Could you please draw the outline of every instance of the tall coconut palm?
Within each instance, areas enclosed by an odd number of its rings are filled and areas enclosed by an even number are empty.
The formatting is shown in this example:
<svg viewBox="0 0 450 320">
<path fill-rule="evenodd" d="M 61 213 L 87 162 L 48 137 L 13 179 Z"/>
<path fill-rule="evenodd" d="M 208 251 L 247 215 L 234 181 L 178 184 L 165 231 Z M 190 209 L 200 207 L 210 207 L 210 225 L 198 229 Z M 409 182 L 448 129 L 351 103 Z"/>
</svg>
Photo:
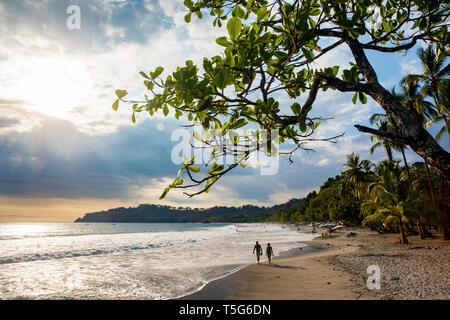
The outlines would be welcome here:
<svg viewBox="0 0 450 320">
<path fill-rule="evenodd" d="M 372 169 L 375 165 L 369 160 L 362 160 L 361 165 L 364 172 L 365 176 L 369 176 L 374 174 L 373 173 Z"/>
<path fill-rule="evenodd" d="M 428 90 L 423 90 L 420 86 L 418 77 L 414 75 L 410 75 L 403 78 L 400 82 L 401 86 L 401 90 L 400 94 L 397 94 L 396 97 L 408 110 L 414 114 L 418 122 L 420 122 L 425 126 L 428 120 L 435 118 L 439 115 L 434 105 L 430 102 L 426 100 L 425 101 Z M 432 185 L 428 162 L 424 158 L 429 181 L 430 194 L 434 204 L 435 204 L 435 197 Z"/>
<path fill-rule="evenodd" d="M 436 141 L 440 141 L 444 136 L 446 132 L 448 135 L 448 129 L 450 125 L 449 117 L 446 115 L 449 113 L 450 101 L 450 81 L 443 81 L 439 87 L 438 94 L 438 105 L 439 115 L 427 120 L 425 123 L 426 128 L 430 127 L 433 125 L 438 124 L 443 122 L 444 124 L 438 131 L 435 137 Z"/>
<path fill-rule="evenodd" d="M 349 169 L 343 172 L 343 179 L 340 184 L 338 188 L 339 192 L 341 196 L 345 196 L 345 193 L 351 192 L 357 200 L 362 199 L 365 190 L 365 179 L 364 164 L 365 160 L 361 161 L 358 153 L 353 153 L 347 156 L 347 162 L 343 166 Z"/>
<path fill-rule="evenodd" d="M 347 156 L 347 161 L 343 166 L 349 169 L 343 172 L 344 177 L 351 181 L 355 183 L 362 181 L 364 172 L 363 174 L 362 162 L 360 161 L 360 157 L 358 153 L 353 153 Z"/>
<path fill-rule="evenodd" d="M 376 143 L 371 147 L 370 151 L 371 155 L 378 147 L 382 146 L 387 156 L 389 161 L 393 160 L 392 154 L 392 150 L 399 151 L 402 155 L 403 159 L 407 173 L 409 182 L 412 183 L 410 172 L 405 153 L 407 146 L 403 143 L 397 141 L 393 141 L 384 137 L 373 135 L 371 137 L 372 142 L 376 141 Z M 369 119 L 372 124 L 377 123 L 378 129 L 385 132 L 389 132 L 391 129 L 391 124 L 386 114 L 375 114 Z M 395 97 L 396 95 L 394 88 L 392 91 Z"/>
<path fill-rule="evenodd" d="M 398 162 L 394 161 L 391 162 L 387 161 L 379 164 L 376 170 L 377 174 L 377 181 L 369 184 L 368 189 L 369 197 L 370 201 L 377 205 L 377 210 L 372 214 L 365 218 L 364 223 L 373 222 L 382 220 L 385 224 L 391 222 L 397 223 L 400 233 L 400 243 L 405 244 L 409 243 L 407 238 L 405 224 L 408 220 L 408 207 L 409 203 L 408 192 L 408 184 L 405 183 L 407 177 L 402 173 L 402 169 L 398 166 Z"/>
<path fill-rule="evenodd" d="M 418 121 L 424 124 L 427 119 L 430 119 L 439 115 L 435 105 L 429 101 L 426 100 L 426 97 L 429 91 L 426 87 L 421 87 L 418 77 L 415 75 L 409 75 L 400 80 L 400 92 L 397 94 L 394 89 L 395 96 L 409 111 L 413 113 Z"/>
<path fill-rule="evenodd" d="M 374 135 L 373 134 L 370 138 L 372 143 L 375 142 L 371 147 L 370 150 L 370 154 L 373 154 L 375 150 L 379 148 L 380 147 L 382 147 L 387 156 L 389 161 L 393 161 L 392 150 L 392 146 L 393 148 L 392 142 L 388 139 L 380 136 Z M 377 124 L 378 129 L 379 131 L 388 132 L 390 127 L 389 122 L 386 120 L 380 120 Z"/>
<path fill-rule="evenodd" d="M 440 119 L 444 122 L 444 126 L 447 130 L 447 132 L 450 136 L 449 109 L 449 105 L 444 103 L 443 98 L 448 98 L 445 94 L 442 89 L 448 86 L 450 71 L 450 64 L 446 64 L 446 60 L 448 53 L 445 48 L 441 48 L 437 46 L 430 45 L 426 48 L 420 48 L 417 50 L 417 54 L 421 62 L 423 69 L 423 74 L 417 75 L 409 75 L 416 81 L 423 81 L 423 91 L 433 99 L 436 108 L 440 115 Z"/>
</svg>

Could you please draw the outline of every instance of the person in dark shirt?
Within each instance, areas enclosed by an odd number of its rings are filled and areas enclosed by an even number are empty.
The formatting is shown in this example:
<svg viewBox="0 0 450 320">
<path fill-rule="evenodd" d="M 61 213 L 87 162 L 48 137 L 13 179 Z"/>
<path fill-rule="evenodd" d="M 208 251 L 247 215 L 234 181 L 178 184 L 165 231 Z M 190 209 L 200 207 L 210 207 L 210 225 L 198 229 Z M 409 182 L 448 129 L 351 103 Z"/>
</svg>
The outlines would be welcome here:
<svg viewBox="0 0 450 320">
<path fill-rule="evenodd" d="M 271 258 L 274 257 L 273 249 L 270 244 L 271 243 L 268 243 L 266 249 L 266 254 L 268 258 L 269 264 L 271 264 Z"/>
</svg>

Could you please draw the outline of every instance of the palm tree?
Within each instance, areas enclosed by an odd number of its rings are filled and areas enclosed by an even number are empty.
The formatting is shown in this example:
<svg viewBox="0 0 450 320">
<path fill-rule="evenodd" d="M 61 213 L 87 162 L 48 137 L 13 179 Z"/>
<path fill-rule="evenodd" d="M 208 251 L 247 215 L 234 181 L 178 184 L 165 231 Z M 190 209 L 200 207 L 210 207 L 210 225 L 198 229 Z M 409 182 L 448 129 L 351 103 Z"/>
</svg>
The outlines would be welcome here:
<svg viewBox="0 0 450 320">
<path fill-rule="evenodd" d="M 384 137 L 373 135 L 372 134 L 371 139 L 372 142 L 377 141 L 371 148 L 370 151 L 371 155 L 378 147 L 382 146 L 387 156 L 389 161 L 393 160 L 392 154 L 392 150 L 399 151 L 402 155 L 403 159 L 407 173 L 409 182 L 412 183 L 408 164 L 406 159 L 405 152 L 407 146 L 403 143 L 397 141 L 393 141 Z M 376 123 L 380 131 L 387 132 L 391 131 L 391 124 L 386 114 L 375 114 L 369 119 L 372 124 Z M 393 88 L 392 92 L 394 96 L 396 96 L 400 99 Z"/>
<path fill-rule="evenodd" d="M 375 165 L 369 160 L 362 160 L 361 164 L 363 169 L 364 173 L 366 176 L 373 175 L 373 173 L 372 169 Z"/>
<path fill-rule="evenodd" d="M 405 222 L 408 222 L 407 213 L 410 200 L 409 198 L 408 185 L 406 182 L 406 177 L 403 173 L 397 161 L 387 161 L 380 163 L 376 169 L 377 175 L 377 181 L 369 184 L 368 188 L 369 198 L 372 203 L 377 205 L 377 208 L 375 212 L 365 218 L 363 223 L 368 223 L 382 220 L 386 224 L 393 222 L 397 224 L 400 234 L 400 243 L 405 244 L 409 244 L 406 234 Z"/>
<path fill-rule="evenodd" d="M 439 115 L 438 111 L 436 109 L 435 105 L 425 99 L 429 91 L 425 86 L 421 87 L 419 80 L 417 75 L 408 75 L 400 81 L 400 87 L 401 91 L 397 94 L 394 89 L 393 91 L 395 96 L 408 110 L 414 114 L 417 120 L 423 124 L 425 123 L 426 119 L 430 119 Z"/>
<path fill-rule="evenodd" d="M 341 197 L 343 197 L 350 192 L 358 201 L 362 199 L 365 190 L 365 176 L 364 169 L 367 164 L 364 164 L 366 160 L 360 161 L 360 157 L 358 153 L 353 153 L 347 156 L 347 162 L 343 166 L 349 169 L 342 173 L 344 179 L 339 183 L 338 191 Z"/>
<path fill-rule="evenodd" d="M 417 54 L 423 66 L 423 74 L 419 75 L 409 75 L 416 81 L 421 81 L 424 83 L 423 88 L 424 93 L 425 93 L 433 99 L 436 108 L 440 115 L 440 119 L 445 123 L 444 128 L 446 127 L 448 133 L 450 136 L 450 126 L 448 118 L 449 116 L 449 105 L 443 102 L 443 98 L 448 100 L 448 83 L 449 81 L 447 77 L 450 75 L 450 65 L 445 63 L 448 53 L 445 49 L 437 46 L 429 45 L 427 48 L 420 48 L 417 50 Z"/>
<path fill-rule="evenodd" d="M 372 143 L 374 142 L 376 143 L 372 145 L 370 149 L 370 154 L 373 154 L 375 150 L 379 148 L 379 147 L 383 147 L 383 149 L 387 156 L 389 161 L 393 161 L 392 150 L 392 144 L 390 140 L 381 136 L 373 135 L 370 138 Z M 380 120 L 377 124 L 377 126 L 379 131 L 388 132 L 388 131 L 390 127 L 389 122 L 386 120 Z"/>
<path fill-rule="evenodd" d="M 434 106 L 431 102 L 425 100 L 428 90 L 424 90 L 420 87 L 417 75 L 409 75 L 402 79 L 400 83 L 402 85 L 400 94 L 395 95 L 398 100 L 409 110 L 414 114 L 417 120 L 426 126 L 427 120 L 433 119 L 439 115 Z M 429 181 L 429 185 L 431 197 L 434 205 L 435 203 L 435 197 L 432 185 L 428 162 L 424 159 L 427 173 Z"/>
<path fill-rule="evenodd" d="M 438 124 L 439 123 L 444 122 L 444 124 L 438 131 L 435 137 L 436 141 L 440 141 L 443 137 L 446 131 L 448 135 L 448 129 L 450 125 L 449 123 L 448 116 L 449 111 L 448 110 L 448 106 L 450 106 L 450 81 L 447 80 L 441 83 L 439 87 L 438 94 L 438 105 L 439 115 L 436 116 L 430 119 L 425 122 L 425 127 L 427 128 L 434 124 Z"/>
<path fill-rule="evenodd" d="M 347 156 L 347 161 L 343 166 L 349 169 L 343 173 L 344 177 L 353 182 L 353 183 L 357 183 L 361 181 L 363 177 L 362 162 L 360 161 L 360 157 L 358 153 L 353 153 Z"/>
</svg>

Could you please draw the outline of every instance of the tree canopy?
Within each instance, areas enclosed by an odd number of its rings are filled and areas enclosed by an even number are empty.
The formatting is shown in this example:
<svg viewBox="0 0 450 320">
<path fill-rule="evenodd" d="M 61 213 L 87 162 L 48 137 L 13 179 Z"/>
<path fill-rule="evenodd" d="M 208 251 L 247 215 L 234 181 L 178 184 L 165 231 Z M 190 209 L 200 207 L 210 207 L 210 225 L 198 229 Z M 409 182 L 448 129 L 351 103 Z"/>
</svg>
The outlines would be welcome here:
<svg viewBox="0 0 450 320">
<path fill-rule="evenodd" d="M 118 90 L 113 107 L 116 111 L 120 101 L 131 103 L 133 107 L 132 122 L 137 112 L 148 112 L 152 117 L 159 109 L 167 116 L 172 109 L 176 119 L 185 116 L 192 125 L 200 125 L 214 133 L 196 137 L 206 147 L 211 147 L 213 163 L 203 177 L 199 177 L 200 168 L 194 165 L 194 159 L 186 159 L 175 180 L 163 193 L 162 199 L 171 188 L 201 187 L 200 191 L 188 195 L 207 192 L 218 179 L 240 164 L 244 166 L 251 153 L 260 150 L 270 154 L 276 154 L 273 141 L 294 144 L 292 152 L 299 149 L 308 149 L 307 142 L 316 140 L 314 134 L 324 118 L 310 116 L 317 95 L 328 90 L 354 93 L 352 102 L 367 103 L 368 95 L 380 105 L 390 120 L 390 131 L 355 125 L 358 130 L 396 141 L 408 146 L 427 161 L 443 177 L 450 179 L 450 157 L 407 108 L 379 82 L 377 74 L 367 56 L 367 51 L 376 51 L 390 55 L 412 48 L 420 41 L 435 43 L 437 52 L 444 53 L 449 43 L 448 29 L 450 8 L 446 1 L 406 0 L 364 0 L 360 1 L 342 0 L 269 1 L 265 0 L 184 0 L 188 11 L 184 19 L 188 24 L 194 16 L 200 19 L 206 14 L 211 15 L 214 27 L 226 27 L 228 36 L 216 38 L 216 43 L 223 47 L 223 54 L 205 59 L 200 67 L 188 61 L 163 79 L 163 67 L 159 66 L 151 72 L 141 72 L 147 92 L 143 101 L 126 100 L 127 90 Z M 323 56 L 334 54 L 339 46 L 348 46 L 354 59 L 344 71 L 333 65 L 318 69 L 312 63 Z M 243 138 L 232 131 L 250 125 L 257 128 L 255 139 Z M 225 153 L 236 156 L 235 163 L 226 165 L 217 162 Z M 280 106 L 279 94 L 287 95 L 291 100 L 290 106 Z M 225 143 L 218 144 L 217 135 L 228 138 Z M 263 130 L 270 133 L 262 139 L 258 133 Z M 182 174 L 189 177 L 191 184 L 182 181 Z M 277 130 L 278 136 L 270 136 L 271 130 Z M 336 136 L 320 140 L 335 141 Z"/>
</svg>

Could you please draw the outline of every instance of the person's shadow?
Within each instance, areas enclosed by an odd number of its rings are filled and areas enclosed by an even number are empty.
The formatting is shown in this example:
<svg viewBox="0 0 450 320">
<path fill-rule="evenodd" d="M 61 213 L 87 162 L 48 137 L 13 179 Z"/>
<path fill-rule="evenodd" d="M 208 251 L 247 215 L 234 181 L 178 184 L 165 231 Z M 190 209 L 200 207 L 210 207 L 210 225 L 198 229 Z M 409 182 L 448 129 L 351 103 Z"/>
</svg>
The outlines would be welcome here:
<svg viewBox="0 0 450 320">
<path fill-rule="evenodd" d="M 263 266 L 270 267 L 285 269 L 294 270 L 305 270 L 305 268 L 297 266 L 281 265 L 276 264 L 272 263 L 273 264 L 262 264 Z"/>
</svg>

